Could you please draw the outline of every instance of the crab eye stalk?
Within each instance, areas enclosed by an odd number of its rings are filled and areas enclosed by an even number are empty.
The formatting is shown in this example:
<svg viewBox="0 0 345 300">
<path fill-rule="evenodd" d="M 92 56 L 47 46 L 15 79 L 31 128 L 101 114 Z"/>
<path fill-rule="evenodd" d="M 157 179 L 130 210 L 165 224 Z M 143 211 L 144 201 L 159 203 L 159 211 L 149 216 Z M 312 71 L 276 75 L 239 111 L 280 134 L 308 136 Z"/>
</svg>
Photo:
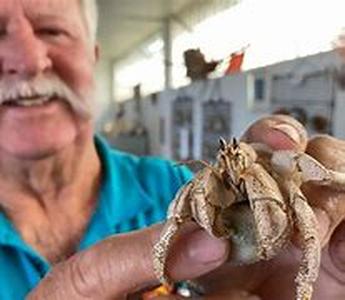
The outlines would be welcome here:
<svg viewBox="0 0 345 300">
<path fill-rule="evenodd" d="M 233 148 L 236 150 L 239 146 L 238 142 L 235 137 L 232 139 Z"/>
<path fill-rule="evenodd" d="M 220 146 L 220 150 L 224 151 L 226 148 L 227 143 L 226 142 L 224 138 L 220 137 L 219 142 Z"/>
</svg>

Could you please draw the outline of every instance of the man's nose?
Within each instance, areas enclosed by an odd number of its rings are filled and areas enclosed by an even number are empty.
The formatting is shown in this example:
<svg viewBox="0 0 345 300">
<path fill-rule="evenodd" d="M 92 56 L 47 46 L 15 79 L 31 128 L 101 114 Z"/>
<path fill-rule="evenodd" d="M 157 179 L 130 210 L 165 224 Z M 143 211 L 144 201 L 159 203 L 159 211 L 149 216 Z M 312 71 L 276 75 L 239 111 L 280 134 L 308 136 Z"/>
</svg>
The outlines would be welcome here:
<svg viewBox="0 0 345 300">
<path fill-rule="evenodd" d="M 20 31 L 12 33 L 9 39 L 8 48 L 2 59 L 2 75 L 23 77 L 25 78 L 30 77 L 34 77 L 52 67 L 52 62 L 48 55 L 48 49 L 46 44 L 37 36 L 33 30 L 29 29 L 24 29 Z"/>
</svg>

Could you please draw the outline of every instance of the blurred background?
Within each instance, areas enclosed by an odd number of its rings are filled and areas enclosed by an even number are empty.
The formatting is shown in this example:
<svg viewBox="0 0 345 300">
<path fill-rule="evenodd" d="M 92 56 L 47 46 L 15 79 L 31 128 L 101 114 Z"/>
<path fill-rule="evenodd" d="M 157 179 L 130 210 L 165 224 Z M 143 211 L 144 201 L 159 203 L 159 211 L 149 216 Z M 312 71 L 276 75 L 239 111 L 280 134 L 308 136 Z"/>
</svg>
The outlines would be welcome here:
<svg viewBox="0 0 345 300">
<path fill-rule="evenodd" d="M 345 139 L 345 66 L 336 49 L 339 37 L 345 27 L 345 1 L 338 0 L 98 0 L 100 15 L 98 38 L 101 48 L 101 57 L 97 71 L 97 98 L 98 108 L 96 124 L 96 131 L 104 136 L 115 148 L 141 155 L 154 155 L 179 160 L 198 159 L 213 160 L 220 136 L 227 139 L 240 136 L 248 124 L 267 113 L 282 113 L 292 115 L 303 123 L 311 134 L 327 133 Z"/>
</svg>

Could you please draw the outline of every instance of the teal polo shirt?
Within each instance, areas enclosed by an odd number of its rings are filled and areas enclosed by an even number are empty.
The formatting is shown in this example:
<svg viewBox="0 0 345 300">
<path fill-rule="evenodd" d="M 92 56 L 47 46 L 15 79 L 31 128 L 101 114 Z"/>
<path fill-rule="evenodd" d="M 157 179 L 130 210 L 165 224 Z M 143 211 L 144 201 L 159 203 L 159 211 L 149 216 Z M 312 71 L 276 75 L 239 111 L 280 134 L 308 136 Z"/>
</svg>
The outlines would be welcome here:
<svg viewBox="0 0 345 300">
<path fill-rule="evenodd" d="M 164 219 L 167 207 L 179 188 L 192 177 L 192 173 L 185 167 L 177 167 L 171 162 L 162 159 L 150 157 L 140 157 L 114 150 L 102 139 L 96 135 L 95 140 L 98 153 L 101 159 L 103 176 L 98 198 L 98 204 L 85 233 L 78 247 L 78 251 L 85 249 L 114 234 L 126 232 L 144 227 Z M 25 299 L 25 295 L 34 288 L 51 268 L 50 263 L 24 242 L 14 227 L 4 214 L 0 211 L 0 300 L 10 300 Z"/>
</svg>

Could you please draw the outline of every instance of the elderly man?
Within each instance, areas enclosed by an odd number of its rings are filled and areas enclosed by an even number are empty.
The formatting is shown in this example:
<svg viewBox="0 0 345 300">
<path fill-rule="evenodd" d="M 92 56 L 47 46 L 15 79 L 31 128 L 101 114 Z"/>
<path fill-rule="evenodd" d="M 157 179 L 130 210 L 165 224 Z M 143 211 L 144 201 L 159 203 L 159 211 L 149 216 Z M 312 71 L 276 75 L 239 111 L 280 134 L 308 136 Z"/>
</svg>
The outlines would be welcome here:
<svg viewBox="0 0 345 300">
<path fill-rule="evenodd" d="M 0 299 L 21 299 L 34 288 L 51 267 L 81 250 L 114 233 L 140 227 L 163 218 L 166 205 L 181 184 L 185 182 L 190 174 L 163 161 L 139 159 L 126 155 L 112 152 L 102 140 L 94 138 L 91 114 L 94 80 L 93 73 L 97 55 L 95 44 L 96 13 L 94 1 L 62 0 L 0 0 L 1 33 L 0 48 L 1 76 L 0 95 L 1 104 L 0 113 L 0 203 L 1 207 L 0 224 Z"/>
<path fill-rule="evenodd" d="M 1 22 L 0 55 L 1 72 L 0 87 L 0 288 L 0 299 L 121 299 L 140 290 L 157 284 L 153 271 L 151 259 L 152 244 L 158 237 L 161 226 L 156 225 L 144 230 L 110 237 L 114 234 L 141 228 L 163 219 L 165 210 L 179 187 L 192 176 L 185 168 L 175 168 L 168 161 L 146 158 L 139 158 L 111 150 L 105 142 L 94 136 L 92 122 L 92 107 L 97 101 L 93 99 L 94 67 L 99 55 L 95 44 L 96 8 L 93 0 L 0 0 L 0 18 Z M 295 269 L 297 261 L 291 256 L 278 259 L 270 265 L 259 265 L 238 270 L 226 267 L 226 282 L 236 273 L 238 280 L 231 285 L 215 285 L 212 276 L 219 277 L 219 271 L 206 280 L 205 288 L 218 299 L 240 299 L 237 290 L 246 290 L 275 299 L 287 299 L 293 290 L 290 280 L 283 271 Z M 225 242 L 213 239 L 200 229 L 188 228 L 176 246 L 169 261 L 171 276 L 176 279 L 190 278 L 202 275 L 221 265 L 231 250 Z M 299 138 L 301 129 L 293 120 L 274 116 L 255 123 L 247 133 L 248 140 L 258 140 L 276 148 L 299 148 L 307 142 Z M 319 299 L 334 299 L 329 296 L 345 297 L 342 285 L 344 260 L 341 230 L 337 229 L 332 239 L 334 258 L 328 259 L 320 280 Z M 337 168 L 345 167 L 345 143 L 325 137 L 310 144 L 315 156 Z M 329 219 L 326 206 L 320 216 L 320 235 L 329 237 L 334 228 L 334 219 Z M 341 201 L 334 201 L 334 191 L 324 191 L 324 201 L 331 197 L 333 208 L 337 206 L 340 216 Z M 333 156 L 323 149 L 335 148 L 339 149 L 335 166 Z M 275 282 L 277 278 L 286 291 L 286 298 Z M 262 268 L 266 270 L 265 276 L 260 275 Z M 326 286 L 332 285 L 332 295 Z M 264 284 L 265 279 L 273 288 Z M 336 194 L 337 199 L 345 196 Z"/>
</svg>

